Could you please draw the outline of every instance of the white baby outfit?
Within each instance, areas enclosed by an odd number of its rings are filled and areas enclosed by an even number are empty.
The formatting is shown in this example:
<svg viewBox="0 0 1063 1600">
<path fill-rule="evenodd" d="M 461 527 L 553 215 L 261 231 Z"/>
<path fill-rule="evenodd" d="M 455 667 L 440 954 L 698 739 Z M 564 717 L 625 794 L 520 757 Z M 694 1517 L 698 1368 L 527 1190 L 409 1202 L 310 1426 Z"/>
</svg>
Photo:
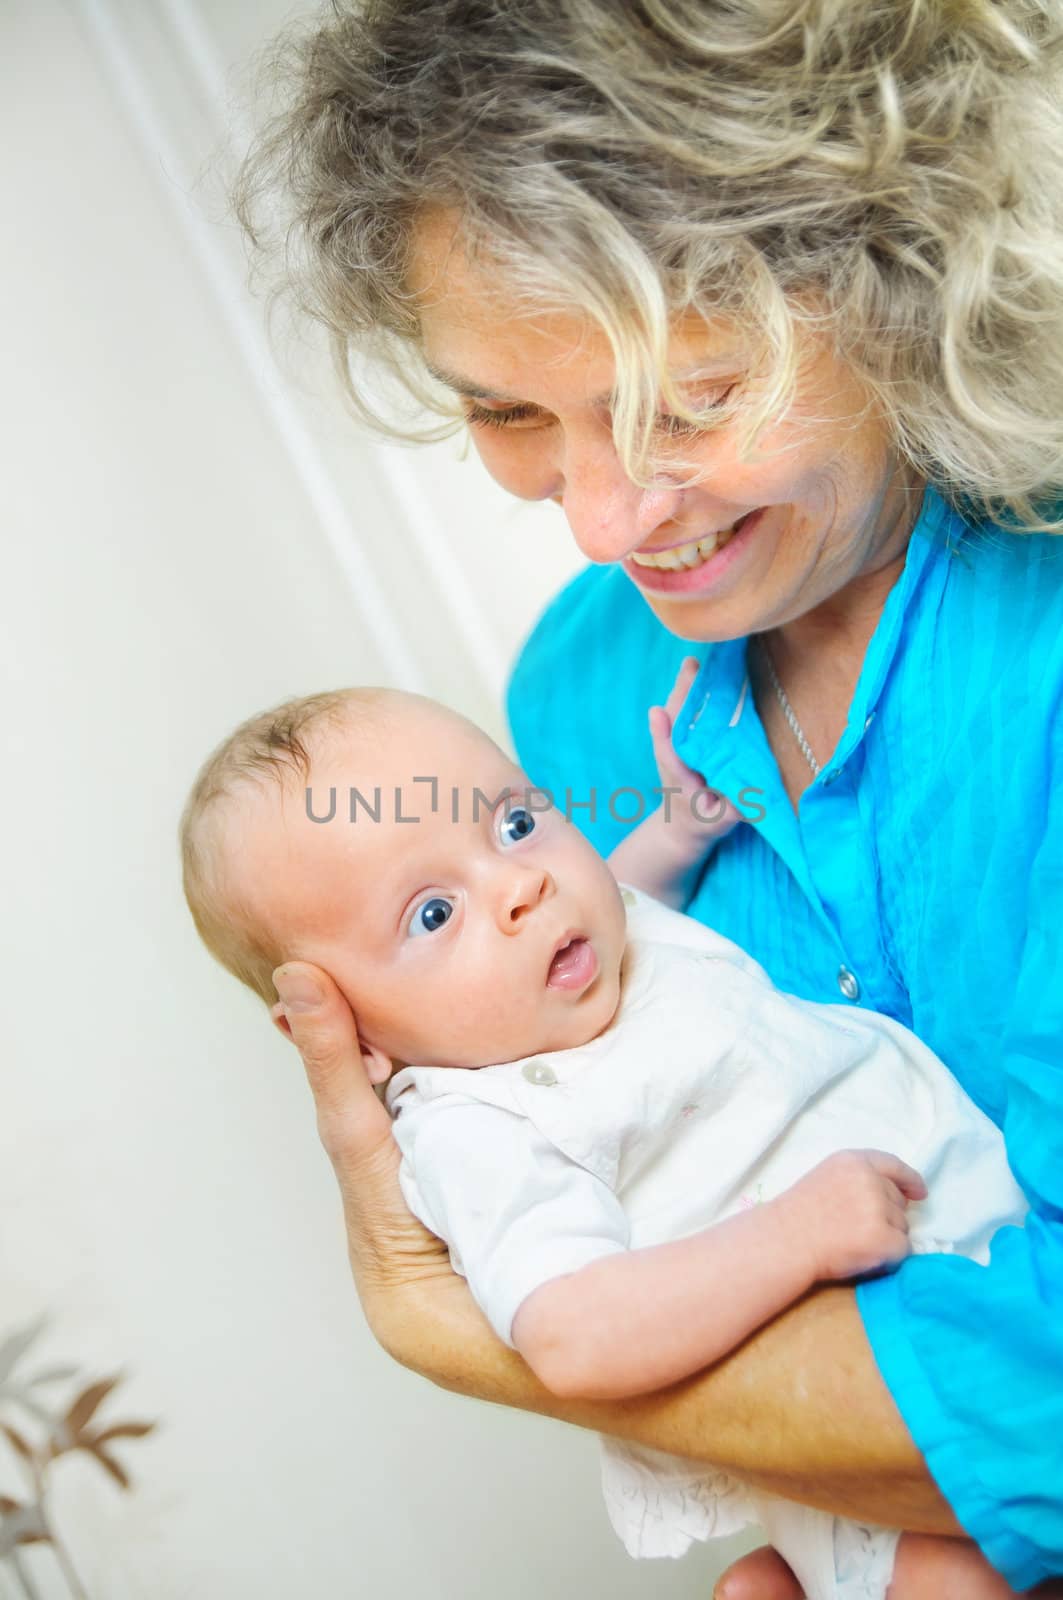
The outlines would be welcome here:
<svg viewBox="0 0 1063 1600">
<path fill-rule="evenodd" d="M 607 1029 L 585 1046 L 478 1069 L 410 1066 L 395 1074 L 385 1094 L 402 1154 L 400 1183 L 410 1209 L 449 1245 L 451 1258 L 500 1337 L 511 1345 L 511 1321 L 524 1298 L 546 1281 L 613 1253 L 681 1238 L 782 1192 L 833 1151 L 851 1147 L 888 1149 L 915 1167 L 927 1181 L 930 1198 L 908 1208 L 915 1250 L 955 1250 L 985 1262 L 990 1238 L 1001 1224 L 1020 1224 L 1027 1206 L 1007 1166 L 1001 1133 L 969 1100 L 943 1064 L 902 1025 L 857 1007 L 808 1002 L 780 993 L 750 956 L 700 923 L 625 887 L 628 927 L 619 1010 Z M 754 1491 L 712 1467 L 610 1438 L 602 1438 L 603 1489 L 611 1522 L 633 1556 L 679 1556 L 692 1544 L 759 1522 L 793 1567 L 810 1600 L 884 1600 L 898 1536 Z"/>
</svg>

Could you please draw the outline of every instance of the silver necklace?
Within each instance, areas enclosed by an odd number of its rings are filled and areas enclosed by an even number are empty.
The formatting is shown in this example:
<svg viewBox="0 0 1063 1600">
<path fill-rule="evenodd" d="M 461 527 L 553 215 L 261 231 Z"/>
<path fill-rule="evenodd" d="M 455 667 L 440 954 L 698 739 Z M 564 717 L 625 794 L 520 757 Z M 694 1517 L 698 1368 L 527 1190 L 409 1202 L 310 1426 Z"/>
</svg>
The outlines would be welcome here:
<svg viewBox="0 0 1063 1600">
<path fill-rule="evenodd" d="M 765 637 L 762 633 L 758 639 L 775 692 L 787 722 L 793 732 L 802 752 L 814 775 L 818 776 L 822 768 L 815 758 L 791 705 L 781 685 Z"/>
</svg>

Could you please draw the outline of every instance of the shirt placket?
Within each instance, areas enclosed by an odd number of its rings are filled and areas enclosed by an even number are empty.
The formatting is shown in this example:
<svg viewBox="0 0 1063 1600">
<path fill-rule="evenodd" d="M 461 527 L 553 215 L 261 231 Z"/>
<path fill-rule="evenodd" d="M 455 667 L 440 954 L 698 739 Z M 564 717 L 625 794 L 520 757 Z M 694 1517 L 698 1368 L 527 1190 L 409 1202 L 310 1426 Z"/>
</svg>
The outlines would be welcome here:
<svg viewBox="0 0 1063 1600">
<path fill-rule="evenodd" d="M 747 641 L 729 641 L 713 646 L 689 694 L 674 739 L 681 758 L 736 802 L 743 791 L 754 789 L 765 816 L 753 826 L 788 867 L 822 926 L 831 952 L 832 972 L 822 974 L 827 992 L 836 992 L 837 1001 L 895 1012 L 905 1004 L 881 947 L 878 867 L 860 815 L 858 787 L 864 768 L 864 742 L 897 649 L 906 614 L 928 569 L 934 569 L 933 547 L 949 514 L 930 490 L 923 522 L 926 536 L 913 537 L 904 570 L 889 598 L 867 651 L 844 733 L 830 762 L 802 795 L 796 812 L 783 787 L 779 770 L 756 710 L 745 665 Z"/>
</svg>

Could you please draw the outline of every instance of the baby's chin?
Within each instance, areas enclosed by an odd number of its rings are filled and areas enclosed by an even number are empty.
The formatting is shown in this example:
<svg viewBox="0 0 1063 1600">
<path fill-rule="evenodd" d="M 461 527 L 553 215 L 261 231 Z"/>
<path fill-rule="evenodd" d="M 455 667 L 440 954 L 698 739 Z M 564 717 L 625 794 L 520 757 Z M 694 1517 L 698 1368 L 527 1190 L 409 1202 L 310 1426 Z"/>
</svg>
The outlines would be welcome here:
<svg viewBox="0 0 1063 1600">
<path fill-rule="evenodd" d="M 606 970 L 600 970 L 585 992 L 575 996 L 569 1004 L 563 1003 L 559 1011 L 554 995 L 543 1009 L 543 1014 L 528 1030 L 519 1047 L 511 1047 L 504 1059 L 510 1061 L 533 1055 L 577 1048 L 587 1045 L 607 1030 L 618 1013 L 621 990 L 621 963 L 616 961 Z M 500 1065 L 504 1058 L 496 1055 L 495 1060 Z"/>
<path fill-rule="evenodd" d="M 559 995 L 548 993 L 537 1013 L 528 1018 L 526 1026 L 515 1028 L 510 1024 L 495 1040 L 486 1040 L 472 1052 L 467 1039 L 456 1041 L 448 1054 L 446 1040 L 435 1036 L 429 1049 L 410 1057 L 414 1065 L 474 1070 L 496 1065 L 503 1065 L 531 1056 L 582 1047 L 601 1035 L 610 1025 L 618 1012 L 621 987 L 621 968 L 618 960 L 605 971 L 600 971 L 586 992 L 558 1004 Z"/>
</svg>

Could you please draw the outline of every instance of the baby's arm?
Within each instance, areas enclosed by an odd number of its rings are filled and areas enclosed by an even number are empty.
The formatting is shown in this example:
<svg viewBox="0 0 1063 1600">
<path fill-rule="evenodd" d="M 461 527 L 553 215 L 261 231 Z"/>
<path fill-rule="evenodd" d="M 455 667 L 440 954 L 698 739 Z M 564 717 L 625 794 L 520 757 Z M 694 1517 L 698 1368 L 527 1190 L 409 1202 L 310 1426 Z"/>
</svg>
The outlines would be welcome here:
<svg viewBox="0 0 1063 1600">
<path fill-rule="evenodd" d="M 662 803 L 620 843 L 607 860 L 618 882 L 630 884 L 675 909 L 682 909 L 692 895 L 707 854 L 713 844 L 729 832 L 741 816 L 724 795 L 708 789 L 703 778 L 680 761 L 672 745 L 672 729 L 698 671 L 697 658 L 686 657 L 664 706 L 650 707 L 649 725 L 662 793 Z"/>
<path fill-rule="evenodd" d="M 922 1178 L 898 1158 L 878 1151 L 843 1151 L 827 1159 L 781 1196 L 682 1240 L 604 1257 L 570 1274 L 541 1284 L 520 1305 L 512 1323 L 512 1342 L 547 1388 L 566 1398 L 619 1399 L 660 1389 L 717 1361 L 820 1281 L 846 1278 L 900 1262 L 910 1251 L 906 1205 L 927 1195 Z"/>
</svg>

